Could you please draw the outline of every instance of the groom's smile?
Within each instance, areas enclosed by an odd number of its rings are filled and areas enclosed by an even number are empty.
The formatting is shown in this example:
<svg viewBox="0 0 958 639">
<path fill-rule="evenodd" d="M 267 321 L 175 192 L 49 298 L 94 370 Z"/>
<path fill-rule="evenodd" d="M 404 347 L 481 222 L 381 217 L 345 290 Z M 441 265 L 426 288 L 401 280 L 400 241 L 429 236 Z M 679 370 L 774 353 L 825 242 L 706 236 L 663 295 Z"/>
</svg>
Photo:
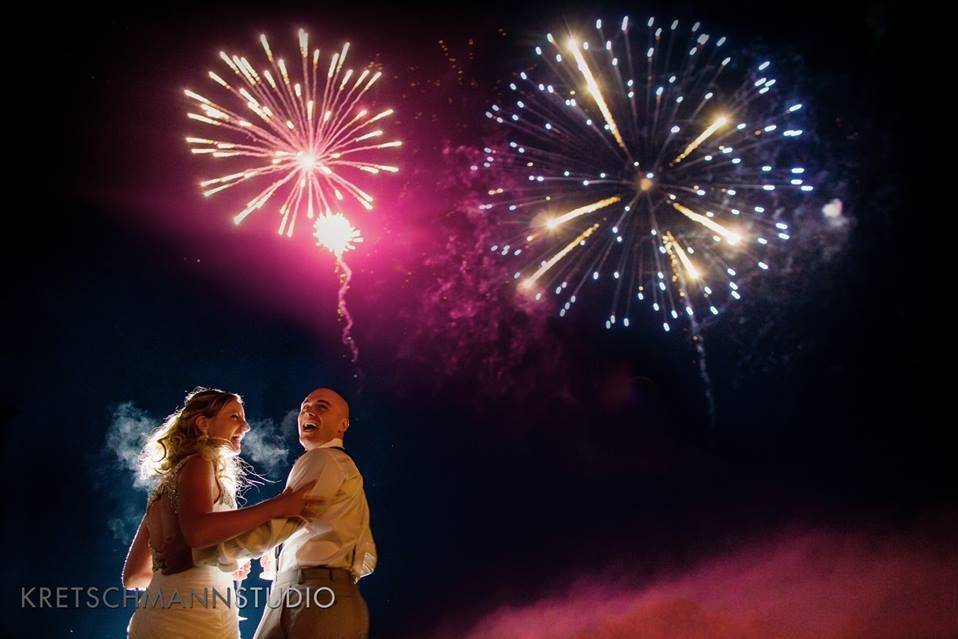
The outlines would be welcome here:
<svg viewBox="0 0 958 639">
<path fill-rule="evenodd" d="M 316 440 L 322 436 L 323 419 L 322 414 L 329 409 L 329 402 L 324 399 L 311 397 L 302 403 L 298 420 L 299 430 L 299 436 L 301 440 L 310 441 Z M 319 440 L 314 443 L 322 443 Z"/>
<path fill-rule="evenodd" d="M 336 392 L 329 389 L 321 388 L 312 392 L 301 404 L 297 422 L 300 442 L 307 450 L 320 446 L 337 437 L 341 438 L 343 433 L 348 426 L 348 407 L 343 399 Z"/>
</svg>

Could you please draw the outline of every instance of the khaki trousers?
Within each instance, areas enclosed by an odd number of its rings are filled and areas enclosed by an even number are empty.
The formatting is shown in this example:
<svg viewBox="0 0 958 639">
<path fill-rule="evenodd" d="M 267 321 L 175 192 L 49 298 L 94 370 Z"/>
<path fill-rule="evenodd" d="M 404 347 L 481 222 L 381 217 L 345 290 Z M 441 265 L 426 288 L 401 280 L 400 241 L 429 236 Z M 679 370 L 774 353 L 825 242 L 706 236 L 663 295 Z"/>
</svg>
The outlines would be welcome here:
<svg viewBox="0 0 958 639">
<path fill-rule="evenodd" d="M 316 567 L 285 571 L 277 576 L 271 589 L 263 616 L 253 639 L 367 639 L 369 630 L 368 608 L 350 572 L 346 570 Z"/>
</svg>

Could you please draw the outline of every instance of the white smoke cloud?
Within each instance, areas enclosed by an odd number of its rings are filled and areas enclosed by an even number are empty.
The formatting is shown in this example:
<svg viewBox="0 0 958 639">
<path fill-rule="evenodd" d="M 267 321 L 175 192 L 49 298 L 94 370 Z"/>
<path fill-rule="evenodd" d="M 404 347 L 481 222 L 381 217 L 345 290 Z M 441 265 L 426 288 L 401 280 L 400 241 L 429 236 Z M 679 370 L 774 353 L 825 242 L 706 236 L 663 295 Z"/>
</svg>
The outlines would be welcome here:
<svg viewBox="0 0 958 639">
<path fill-rule="evenodd" d="M 110 518 L 107 522 L 107 525 L 115 539 L 125 544 L 129 544 L 132 540 L 141 519 L 144 513 L 145 499 L 141 502 L 129 502 L 125 503 L 115 517 Z"/>
<path fill-rule="evenodd" d="M 278 425 L 273 419 L 258 420 L 251 423 L 251 430 L 243 440 L 243 456 L 253 464 L 257 471 L 273 479 L 284 475 L 288 469 L 290 453 L 289 441 L 286 436 L 295 431 L 298 410 L 291 410 L 282 419 Z"/>
<path fill-rule="evenodd" d="M 840 228 L 846 226 L 848 222 L 847 218 L 843 215 L 843 204 L 842 199 L 834 198 L 822 207 L 822 212 L 830 227 L 835 228 Z"/>
<path fill-rule="evenodd" d="M 148 484 L 138 476 L 138 459 L 150 433 L 161 421 L 138 408 L 131 402 L 125 402 L 120 404 L 114 409 L 111 423 L 106 436 L 106 447 L 112 453 L 114 461 L 119 468 L 130 473 L 133 479 L 133 485 L 138 488 L 148 488 Z"/>
<path fill-rule="evenodd" d="M 161 420 L 136 407 L 133 402 L 124 402 L 115 406 L 107 429 L 102 457 L 105 461 L 99 470 L 99 478 L 105 485 L 116 486 L 117 471 L 119 471 L 119 486 L 126 485 L 135 489 L 136 498 L 124 496 L 115 507 L 113 515 L 107 522 L 107 526 L 115 539 L 125 544 L 131 541 L 142 516 L 145 503 L 145 491 L 150 487 L 148 483 L 140 478 L 138 472 L 138 459 L 150 433 L 157 427 Z M 110 491 L 115 495 L 128 495 L 127 491 Z"/>
<path fill-rule="evenodd" d="M 140 454 L 150 434 L 163 419 L 150 414 L 128 401 L 118 404 L 113 410 L 110 424 L 106 432 L 104 453 L 110 464 L 103 470 L 104 478 L 118 470 L 122 477 L 120 482 L 145 492 L 152 486 L 149 482 L 140 478 L 138 472 Z M 289 466 L 291 448 L 286 436 L 294 433 L 298 410 L 291 410 L 278 423 L 273 419 L 254 420 L 251 424 L 251 430 L 243 440 L 243 457 L 252 463 L 256 472 L 275 480 L 284 479 Z M 124 543 L 130 543 L 142 516 L 146 496 L 139 492 L 143 499 L 127 499 L 117 506 L 117 512 L 106 522 L 115 539 Z"/>
<path fill-rule="evenodd" d="M 137 477 L 138 459 L 150 433 L 162 420 L 136 407 L 132 402 L 123 402 L 114 409 L 111 422 L 106 435 L 106 446 L 118 468 L 131 474 L 136 488 L 149 488 L 148 484 Z M 290 456 L 290 446 L 286 435 L 294 432 L 298 411 L 292 409 L 278 423 L 272 419 L 254 420 L 251 424 L 251 430 L 243 440 L 243 457 L 247 459 L 261 472 L 269 474 L 286 473 Z"/>
</svg>

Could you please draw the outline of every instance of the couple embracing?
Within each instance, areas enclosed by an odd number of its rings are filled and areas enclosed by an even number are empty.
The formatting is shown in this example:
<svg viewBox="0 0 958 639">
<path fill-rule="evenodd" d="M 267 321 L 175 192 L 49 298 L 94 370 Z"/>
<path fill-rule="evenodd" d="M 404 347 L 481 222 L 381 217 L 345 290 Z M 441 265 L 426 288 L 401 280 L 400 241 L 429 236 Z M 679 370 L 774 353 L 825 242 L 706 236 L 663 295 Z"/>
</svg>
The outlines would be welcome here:
<svg viewBox="0 0 958 639">
<path fill-rule="evenodd" d="M 292 466 L 284 493 L 252 506 L 237 509 L 236 495 L 245 485 L 243 461 L 239 458 L 243 438 L 250 429 L 240 395 L 215 389 L 196 388 L 151 436 L 141 458 L 141 477 L 156 482 L 123 568 L 124 587 L 146 589 L 128 626 L 129 639 L 239 639 L 239 619 L 233 582 L 249 574 L 251 558 L 259 557 L 265 573 L 274 574 L 273 587 L 254 639 L 306 638 L 366 639 L 369 626 L 368 610 L 356 583 L 375 569 L 376 550 L 369 526 L 369 513 L 360 472 L 342 444 L 349 422 L 349 407 L 343 398 L 332 389 L 320 388 L 309 394 L 301 404 L 297 425 L 299 440 L 305 451 Z M 201 605 L 191 593 L 200 593 Z"/>
</svg>

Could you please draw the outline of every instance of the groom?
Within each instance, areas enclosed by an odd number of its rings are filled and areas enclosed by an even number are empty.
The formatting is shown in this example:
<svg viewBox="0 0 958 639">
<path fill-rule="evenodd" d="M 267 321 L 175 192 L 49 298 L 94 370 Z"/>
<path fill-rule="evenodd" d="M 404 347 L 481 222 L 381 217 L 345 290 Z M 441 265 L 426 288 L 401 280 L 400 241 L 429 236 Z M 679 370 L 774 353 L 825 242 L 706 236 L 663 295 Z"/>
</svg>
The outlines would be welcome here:
<svg viewBox="0 0 958 639">
<path fill-rule="evenodd" d="M 282 546 L 275 568 L 275 578 L 267 606 L 253 639 L 297 639 L 301 638 L 364 639 L 368 636 L 369 620 L 367 607 L 356 584 L 360 578 L 372 573 L 376 564 L 376 550 L 369 526 L 369 511 L 363 488 L 362 476 L 352 459 L 343 447 L 343 437 L 349 426 L 349 408 L 345 400 L 332 389 L 319 388 L 308 395 L 301 405 L 298 420 L 299 441 L 306 451 L 293 465 L 286 485 L 293 489 L 312 480 L 318 480 L 310 495 L 325 500 L 322 513 L 288 538 Z M 269 569 L 271 553 L 263 556 L 264 571 Z M 289 590 L 298 590 L 302 597 L 297 596 Z"/>
</svg>

